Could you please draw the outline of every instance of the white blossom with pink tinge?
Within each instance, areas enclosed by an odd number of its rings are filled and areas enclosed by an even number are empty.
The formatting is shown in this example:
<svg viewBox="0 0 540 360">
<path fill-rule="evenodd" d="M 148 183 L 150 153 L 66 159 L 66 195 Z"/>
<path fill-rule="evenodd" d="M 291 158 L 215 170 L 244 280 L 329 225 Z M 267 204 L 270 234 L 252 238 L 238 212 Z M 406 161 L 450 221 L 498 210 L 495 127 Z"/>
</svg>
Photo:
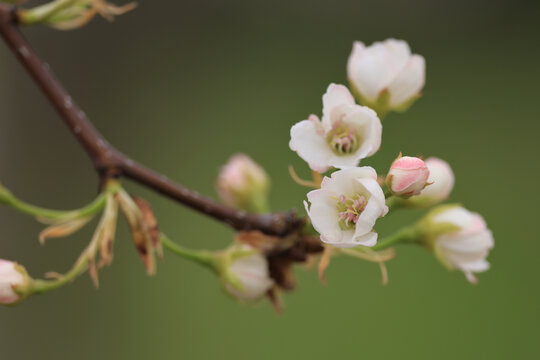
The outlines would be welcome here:
<svg viewBox="0 0 540 360">
<path fill-rule="evenodd" d="M 237 251 L 249 253 L 242 256 L 237 256 L 229 265 L 226 270 L 228 276 L 222 276 L 223 285 L 227 293 L 236 298 L 243 301 L 254 301 L 264 296 L 273 285 L 274 281 L 270 277 L 268 261 L 264 256 L 253 248 L 247 245 L 240 245 Z M 233 282 L 230 281 L 233 276 Z"/>
<path fill-rule="evenodd" d="M 291 139 L 288 146 L 307 162 L 312 170 L 322 173 L 331 167 L 340 168 L 358 165 L 360 160 L 374 154 L 379 148 L 381 144 L 382 126 L 380 121 L 375 112 L 367 107 L 356 104 L 354 98 L 347 88 L 342 85 L 330 84 L 323 98 L 323 115 L 321 120 L 315 115 L 310 115 L 308 119 L 295 124 L 291 129 Z"/>
<path fill-rule="evenodd" d="M 311 206 L 305 201 L 305 206 L 314 228 L 320 234 L 320 238 L 323 242 L 342 248 L 352 247 L 360 245 L 367 246 L 372 246 L 376 244 L 378 235 L 373 229 L 377 219 L 386 215 L 388 208 L 385 203 L 385 197 L 383 191 L 377 181 L 377 175 L 374 169 L 370 167 L 356 167 L 343 169 L 332 173 L 330 177 L 325 177 L 322 182 L 321 189 L 310 191 L 307 196 Z"/>
<path fill-rule="evenodd" d="M 376 42 L 367 47 L 361 42 L 354 42 L 352 51 L 348 60 L 347 68 L 348 76 L 351 86 L 361 99 L 363 104 L 377 109 L 382 106 L 384 111 L 393 110 L 404 110 L 419 96 L 425 82 L 425 59 L 421 56 L 412 53 L 406 41 L 393 39 L 388 39 L 383 42 Z"/>
<path fill-rule="evenodd" d="M 392 194 L 399 197 L 407 198 L 413 195 L 419 195 L 426 186 L 429 175 L 429 169 L 422 159 L 416 157 L 400 156 L 392 164 L 386 178 L 387 185 Z"/>
<path fill-rule="evenodd" d="M 473 213 L 458 205 L 451 206 L 433 216 L 432 221 L 441 224 L 452 224 L 457 228 L 452 231 L 442 233 L 433 240 L 433 250 L 441 262 L 451 269 L 457 268 L 465 273 L 467 279 L 472 283 L 476 283 L 477 279 L 472 273 L 483 272 L 489 269 L 490 264 L 486 261 L 489 251 L 493 248 L 494 244 L 492 232 L 488 229 L 482 216 L 476 213 Z"/>
<path fill-rule="evenodd" d="M 16 269 L 17 263 L 9 261 L 0 259 L 0 304 L 12 304 L 16 302 L 20 299 L 19 295 L 15 292 L 14 287 L 21 286 L 25 284 L 25 278 L 23 274 Z"/>
<path fill-rule="evenodd" d="M 248 156 L 244 154 L 235 154 L 228 160 L 227 164 L 223 166 L 219 174 L 216 184 L 217 191 L 222 201 L 226 204 L 233 207 L 253 212 L 259 212 L 264 209 L 270 184 L 268 176 L 263 168 Z"/>
</svg>

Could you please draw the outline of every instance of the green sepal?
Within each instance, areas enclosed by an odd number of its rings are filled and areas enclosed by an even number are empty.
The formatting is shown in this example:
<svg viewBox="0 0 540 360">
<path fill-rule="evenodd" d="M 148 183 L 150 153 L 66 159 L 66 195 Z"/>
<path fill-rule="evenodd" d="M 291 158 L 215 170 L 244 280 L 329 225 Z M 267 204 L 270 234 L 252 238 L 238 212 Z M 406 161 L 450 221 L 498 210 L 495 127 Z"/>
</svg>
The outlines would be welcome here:
<svg viewBox="0 0 540 360">
<path fill-rule="evenodd" d="M 407 111 L 416 101 L 422 97 L 422 94 L 420 93 L 415 95 L 408 100 L 398 106 L 393 107 L 392 110 L 401 113 Z"/>
<path fill-rule="evenodd" d="M 222 276 L 222 281 L 231 285 L 236 289 L 240 291 L 244 291 L 245 287 L 243 283 L 241 282 L 239 278 L 230 271 L 227 270 L 222 273 L 221 278 Z"/>
<path fill-rule="evenodd" d="M 245 290 L 245 286 L 235 274 L 230 271 L 233 262 L 241 258 L 246 257 L 257 254 L 257 251 L 253 249 L 243 249 L 241 244 L 234 242 L 230 247 L 223 251 L 218 254 L 216 258 L 217 270 L 221 279 L 223 284 L 228 283 L 241 292 Z"/>
<path fill-rule="evenodd" d="M 425 209 L 440 203 L 446 199 L 444 198 L 442 199 L 431 196 L 424 195 L 420 194 L 421 195 L 416 195 L 411 197 L 407 199 L 403 199 L 399 204 L 400 207 L 416 209 Z"/>
<path fill-rule="evenodd" d="M 408 110 L 412 105 L 417 100 L 423 95 L 421 94 L 417 94 L 413 96 L 409 99 L 403 103 L 397 106 L 390 106 L 390 92 L 386 88 L 381 91 L 378 95 L 376 101 L 371 101 L 366 99 L 356 87 L 353 82 L 349 78 L 349 83 L 352 93 L 358 101 L 359 103 L 372 109 L 376 112 L 381 120 L 385 117 L 388 112 L 393 111 L 400 112 L 404 112 Z"/>
<path fill-rule="evenodd" d="M 17 263 L 14 266 L 16 271 L 23 275 L 24 279 L 23 284 L 16 285 L 12 286 L 13 291 L 19 296 L 18 300 L 16 302 L 9 304 L 5 304 L 8 306 L 14 306 L 19 304 L 32 294 L 33 284 L 34 280 L 29 276 L 25 267 Z"/>
</svg>

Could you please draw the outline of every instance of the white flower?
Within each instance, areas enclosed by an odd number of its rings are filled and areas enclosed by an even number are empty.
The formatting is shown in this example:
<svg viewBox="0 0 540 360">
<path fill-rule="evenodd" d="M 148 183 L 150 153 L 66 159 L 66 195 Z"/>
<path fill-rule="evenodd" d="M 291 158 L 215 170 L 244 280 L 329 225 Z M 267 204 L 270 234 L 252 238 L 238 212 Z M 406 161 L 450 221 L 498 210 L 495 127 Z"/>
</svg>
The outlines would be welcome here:
<svg viewBox="0 0 540 360">
<path fill-rule="evenodd" d="M 477 280 L 473 273 L 482 272 L 489 269 L 489 263 L 485 260 L 490 250 L 494 245 L 492 233 L 487 227 L 485 222 L 481 215 L 473 213 L 458 205 L 451 205 L 441 207 L 432 211 L 431 216 L 431 222 L 436 230 L 439 225 L 439 229 L 435 231 L 436 235 L 428 242 L 430 242 L 434 252 L 440 261 L 450 269 L 458 269 L 464 272 L 468 280 L 472 283 L 476 283 Z"/>
<path fill-rule="evenodd" d="M 17 302 L 20 300 L 20 296 L 15 292 L 14 287 L 23 286 L 26 282 L 25 276 L 22 272 L 17 269 L 18 265 L 14 262 L 9 261 L 0 259 L 0 304 L 12 304 Z"/>
<path fill-rule="evenodd" d="M 305 206 L 314 228 L 318 231 L 323 242 L 339 247 L 353 247 L 358 245 L 371 246 L 375 245 L 377 241 L 377 234 L 372 230 L 378 218 L 386 215 L 388 208 L 385 203 L 385 196 L 377 181 L 377 175 L 374 169 L 370 167 L 345 168 L 332 173 L 330 178 L 325 177 L 321 185 L 321 189 L 314 190 L 308 193 L 307 197 L 311 205 L 308 210 L 308 205 L 305 201 Z"/>
<path fill-rule="evenodd" d="M 273 286 L 274 282 L 270 277 L 267 259 L 259 252 L 250 246 L 245 245 L 235 246 L 233 251 L 229 250 L 229 257 L 230 263 L 226 265 L 225 273 L 222 279 L 225 290 L 232 296 L 240 300 L 247 301 L 257 300 L 266 294 L 269 289 Z"/>
<path fill-rule="evenodd" d="M 430 157 L 424 161 L 429 170 L 429 176 L 427 181 L 430 185 L 425 187 L 418 196 L 414 196 L 407 200 L 407 206 L 426 207 L 434 205 L 447 199 L 452 191 L 455 181 L 454 174 L 449 164 L 445 161 L 434 157 Z"/>
<path fill-rule="evenodd" d="M 405 198 L 420 194 L 426 186 L 429 175 L 428 167 L 422 159 L 415 157 L 402 156 L 400 155 L 392 164 L 386 178 L 387 185 L 393 195 Z"/>
<path fill-rule="evenodd" d="M 348 77 L 352 88 L 360 97 L 364 104 L 382 112 L 390 110 L 404 110 L 418 97 L 425 82 L 425 60 L 421 55 L 411 54 L 409 46 L 404 40 L 387 39 L 383 42 L 376 42 L 367 48 L 362 42 L 355 42 L 347 64 Z"/>
<path fill-rule="evenodd" d="M 289 145 L 292 150 L 297 152 L 299 156 L 307 162 L 312 170 L 322 173 L 332 167 L 340 168 L 357 165 L 360 160 L 374 154 L 379 148 L 381 143 L 382 129 L 381 122 L 373 110 L 356 104 L 353 97 L 347 88 L 342 85 L 330 84 L 323 98 L 323 111 L 322 122 L 316 115 L 311 115 L 308 119 L 295 124 L 291 129 L 291 139 Z"/>
</svg>

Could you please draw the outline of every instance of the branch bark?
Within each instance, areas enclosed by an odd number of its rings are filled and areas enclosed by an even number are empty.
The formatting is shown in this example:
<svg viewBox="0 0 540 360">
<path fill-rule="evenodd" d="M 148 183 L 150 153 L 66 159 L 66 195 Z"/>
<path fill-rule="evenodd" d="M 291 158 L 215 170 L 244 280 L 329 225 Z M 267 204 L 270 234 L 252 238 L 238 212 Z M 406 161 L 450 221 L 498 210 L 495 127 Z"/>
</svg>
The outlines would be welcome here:
<svg viewBox="0 0 540 360">
<path fill-rule="evenodd" d="M 113 177 L 126 177 L 145 186 L 190 208 L 227 224 L 237 230 L 257 230 L 270 235 L 285 236 L 299 229 L 304 224 L 304 219 L 297 217 L 294 211 L 284 213 L 262 214 L 252 214 L 226 206 L 170 180 L 166 177 L 138 163 L 117 150 L 105 140 L 88 119 L 84 113 L 56 78 L 46 63 L 42 61 L 18 28 L 17 8 L 6 4 L 0 4 L 0 34 L 11 50 L 30 75 L 59 114 L 66 125 L 89 156 L 101 180 Z"/>
</svg>

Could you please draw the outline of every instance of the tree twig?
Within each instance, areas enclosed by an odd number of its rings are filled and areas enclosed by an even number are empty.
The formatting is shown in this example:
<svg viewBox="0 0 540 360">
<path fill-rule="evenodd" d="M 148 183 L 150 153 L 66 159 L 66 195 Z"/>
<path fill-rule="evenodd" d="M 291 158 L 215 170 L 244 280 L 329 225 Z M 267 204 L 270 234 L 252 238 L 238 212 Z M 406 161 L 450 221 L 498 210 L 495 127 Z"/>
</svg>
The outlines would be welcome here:
<svg viewBox="0 0 540 360">
<path fill-rule="evenodd" d="M 88 119 L 84 112 L 79 107 L 53 74 L 48 65 L 40 59 L 18 28 L 17 8 L 6 4 L 0 4 L 0 33 L 4 40 L 56 110 L 79 143 L 85 150 L 89 156 L 102 182 L 107 178 L 123 176 L 154 190 L 195 210 L 227 224 L 237 230 L 258 230 L 266 234 L 284 236 L 296 230 L 303 225 L 304 219 L 297 217 L 294 211 L 284 213 L 262 214 L 253 214 L 231 208 L 199 194 L 138 163 L 117 150 L 105 140 Z"/>
</svg>

